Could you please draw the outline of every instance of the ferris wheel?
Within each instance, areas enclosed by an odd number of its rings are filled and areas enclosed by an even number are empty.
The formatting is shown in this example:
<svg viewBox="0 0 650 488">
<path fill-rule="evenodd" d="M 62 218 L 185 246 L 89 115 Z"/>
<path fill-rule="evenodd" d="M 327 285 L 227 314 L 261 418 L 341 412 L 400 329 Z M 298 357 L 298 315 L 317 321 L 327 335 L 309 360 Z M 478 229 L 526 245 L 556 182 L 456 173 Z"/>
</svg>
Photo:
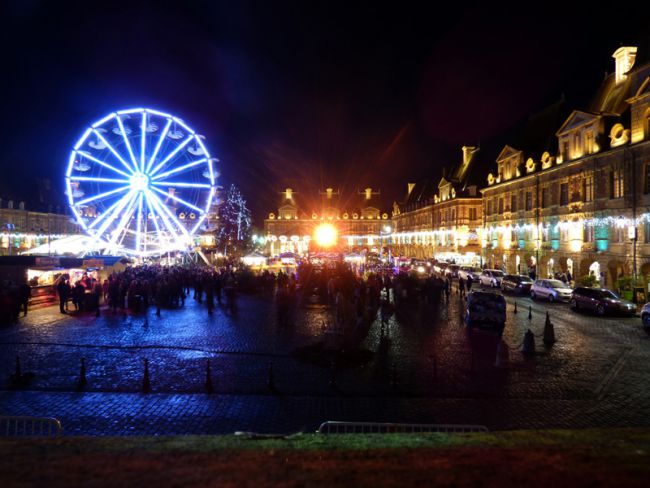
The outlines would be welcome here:
<svg viewBox="0 0 650 488">
<path fill-rule="evenodd" d="M 66 174 L 66 191 L 70 208 L 83 229 L 97 242 L 97 247 L 111 253 L 125 253 L 140 256 L 157 255 L 171 251 L 186 250 L 192 245 L 193 235 L 205 225 L 215 196 L 217 174 L 214 164 L 218 160 L 211 158 L 201 137 L 180 119 L 172 115 L 145 108 L 134 108 L 113 113 L 93 123 L 78 140 L 70 154 Z"/>
</svg>

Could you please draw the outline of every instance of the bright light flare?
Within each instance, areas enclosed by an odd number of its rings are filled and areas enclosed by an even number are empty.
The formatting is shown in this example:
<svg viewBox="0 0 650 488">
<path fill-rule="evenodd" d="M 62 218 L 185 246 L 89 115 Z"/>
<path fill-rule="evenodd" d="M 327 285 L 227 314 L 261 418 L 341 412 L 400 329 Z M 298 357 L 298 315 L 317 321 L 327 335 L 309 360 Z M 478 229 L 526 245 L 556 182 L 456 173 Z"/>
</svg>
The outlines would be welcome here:
<svg viewBox="0 0 650 488">
<path fill-rule="evenodd" d="M 338 234 L 337 230 L 333 225 L 325 223 L 318 226 L 315 230 L 314 234 L 314 238 L 317 244 L 321 247 L 327 248 L 332 246 L 336 244 Z"/>
</svg>

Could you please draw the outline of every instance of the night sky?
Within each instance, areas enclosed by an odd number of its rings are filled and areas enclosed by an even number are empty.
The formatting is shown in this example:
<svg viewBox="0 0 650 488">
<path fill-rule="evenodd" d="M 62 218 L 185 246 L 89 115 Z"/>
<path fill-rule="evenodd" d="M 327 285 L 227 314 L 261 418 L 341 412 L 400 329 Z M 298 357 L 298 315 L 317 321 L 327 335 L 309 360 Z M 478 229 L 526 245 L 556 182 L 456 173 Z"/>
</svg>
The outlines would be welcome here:
<svg viewBox="0 0 650 488">
<path fill-rule="evenodd" d="M 3 170 L 0 191 L 18 196 L 34 190 L 34 176 L 49 178 L 61 189 L 67 153 L 87 124 L 112 111 L 133 106 L 148 106 L 179 115 L 206 137 L 209 150 L 220 159 L 221 185 L 238 184 L 247 198 L 258 223 L 276 206 L 279 190 L 288 184 L 305 194 L 329 186 L 349 192 L 368 186 L 380 187 L 386 204 L 403 195 L 407 181 L 440 176 L 441 168 L 458 160 L 462 144 L 483 144 L 510 132 L 527 117 L 565 94 L 571 107 L 582 108 L 613 63 L 610 55 L 619 45 L 633 43 L 650 31 L 646 13 L 631 16 L 611 9 L 558 9 L 540 1 L 536 15 L 456 2 L 459 7 L 427 11 L 417 3 L 393 2 L 385 9 L 378 4 L 322 3 L 156 1 L 152 2 L 54 2 L 19 0 L 4 3 L 2 15 L 2 101 L 0 164 Z"/>
</svg>

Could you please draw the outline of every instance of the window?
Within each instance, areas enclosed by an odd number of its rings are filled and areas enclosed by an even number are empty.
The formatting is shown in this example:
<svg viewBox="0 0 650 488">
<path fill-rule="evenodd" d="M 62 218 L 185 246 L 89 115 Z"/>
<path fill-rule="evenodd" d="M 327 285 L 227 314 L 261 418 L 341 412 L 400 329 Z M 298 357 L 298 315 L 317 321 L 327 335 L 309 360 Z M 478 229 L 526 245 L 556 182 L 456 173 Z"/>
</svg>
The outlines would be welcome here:
<svg viewBox="0 0 650 488">
<path fill-rule="evenodd" d="M 645 194 L 650 193 L 650 164 L 646 164 L 644 170 L 645 171 L 644 178 L 644 190 Z"/>
<path fill-rule="evenodd" d="M 613 242 L 618 243 L 624 242 L 624 232 L 627 230 L 622 227 L 618 227 L 618 226 L 612 229 L 613 233 L 612 240 Z"/>
<path fill-rule="evenodd" d="M 593 176 L 588 176 L 583 179 L 583 194 L 584 202 L 589 202 L 593 201 L 594 184 Z"/>
<path fill-rule="evenodd" d="M 451 220 L 454 221 L 455 221 L 455 209 L 452 209 L 451 212 Z"/>
<path fill-rule="evenodd" d="M 594 137 L 593 132 L 589 131 L 587 131 L 585 135 L 585 153 L 588 154 L 592 154 L 594 151 Z"/>
<path fill-rule="evenodd" d="M 611 198 L 622 198 L 624 195 L 624 173 L 622 168 L 618 168 L 611 171 Z"/>
<path fill-rule="evenodd" d="M 563 242 L 567 242 L 568 240 L 568 228 L 563 226 L 563 227 L 560 228 L 560 241 Z"/>
<path fill-rule="evenodd" d="M 547 208 L 550 204 L 550 194 L 549 189 L 550 188 L 546 187 L 542 189 L 541 194 L 541 207 L 543 208 Z"/>
<path fill-rule="evenodd" d="M 563 146 L 562 152 L 563 158 L 565 161 L 570 159 L 569 156 L 569 143 L 568 139 L 564 139 L 562 148 Z"/>
<path fill-rule="evenodd" d="M 491 215 L 492 213 L 492 202 L 490 199 L 487 203 L 487 215 Z"/>
<path fill-rule="evenodd" d="M 650 221 L 646 220 L 644 224 L 644 237 L 645 243 L 650 243 Z"/>
<path fill-rule="evenodd" d="M 475 208 L 470 208 L 469 211 L 469 219 L 472 220 L 476 220 L 477 218 L 477 209 Z"/>
<path fill-rule="evenodd" d="M 499 198 L 498 203 L 498 212 L 499 214 L 503 214 L 504 210 L 504 200 L 503 198 Z"/>
<path fill-rule="evenodd" d="M 514 193 L 512 196 L 511 194 L 511 209 L 510 207 L 511 212 L 516 212 L 517 210 L 517 197 Z"/>
<path fill-rule="evenodd" d="M 533 209 L 533 203 L 532 192 L 530 191 L 528 192 L 526 192 L 526 195 L 525 208 L 528 212 L 529 211 Z"/>
<path fill-rule="evenodd" d="M 569 184 L 567 183 L 564 183 L 560 184 L 560 206 L 564 206 L 568 205 L 569 201 Z"/>
<path fill-rule="evenodd" d="M 593 242 L 594 240 L 594 227 L 590 225 L 584 225 L 583 232 L 583 241 L 586 242 Z"/>
<path fill-rule="evenodd" d="M 576 132 L 574 135 L 574 154 L 579 156 L 582 152 L 581 141 L 580 133 Z"/>
</svg>

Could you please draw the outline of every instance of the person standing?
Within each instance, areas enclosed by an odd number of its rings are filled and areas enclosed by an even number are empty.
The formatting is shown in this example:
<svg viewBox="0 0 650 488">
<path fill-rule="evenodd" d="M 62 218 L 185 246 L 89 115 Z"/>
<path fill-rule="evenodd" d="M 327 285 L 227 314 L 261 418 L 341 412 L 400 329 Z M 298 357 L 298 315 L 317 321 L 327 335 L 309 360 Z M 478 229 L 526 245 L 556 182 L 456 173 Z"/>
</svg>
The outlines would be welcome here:
<svg viewBox="0 0 650 488">
<path fill-rule="evenodd" d="M 100 302 L 103 291 L 102 285 L 99 281 L 95 281 L 93 287 L 92 294 L 93 292 L 93 304 L 96 310 L 96 317 L 100 317 Z"/>
<path fill-rule="evenodd" d="M 25 316 L 27 315 L 29 300 L 31 296 L 31 288 L 28 283 L 23 283 L 19 288 L 19 296 L 21 308 Z"/>
<path fill-rule="evenodd" d="M 57 291 L 59 298 L 60 313 L 66 314 L 65 308 L 70 292 L 70 287 L 68 284 L 66 279 L 61 278 L 57 286 Z"/>
</svg>

